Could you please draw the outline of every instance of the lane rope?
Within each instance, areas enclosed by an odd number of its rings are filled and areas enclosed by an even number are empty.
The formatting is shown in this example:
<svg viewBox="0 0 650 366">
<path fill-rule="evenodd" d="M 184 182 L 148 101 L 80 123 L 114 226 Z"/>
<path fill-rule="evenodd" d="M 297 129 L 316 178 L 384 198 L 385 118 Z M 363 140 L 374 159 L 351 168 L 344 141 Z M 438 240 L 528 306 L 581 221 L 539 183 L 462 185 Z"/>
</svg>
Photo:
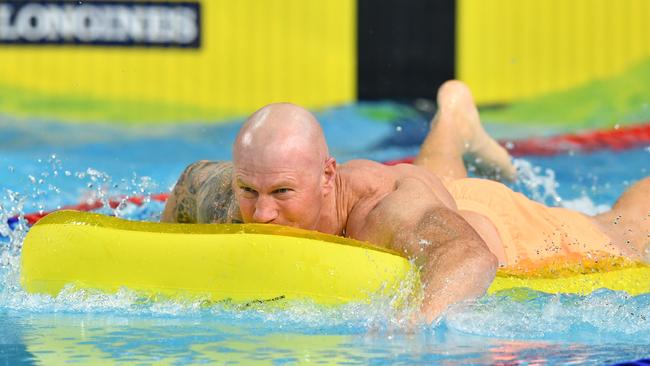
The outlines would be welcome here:
<svg viewBox="0 0 650 366">
<path fill-rule="evenodd" d="M 89 212 L 105 207 L 105 203 L 98 199 L 92 199 L 75 205 L 70 205 L 62 207 L 59 209 L 47 211 L 42 211 L 26 214 L 23 217 L 29 226 L 34 224 L 44 217 L 53 212 L 61 210 L 71 210 Z M 106 201 L 111 209 L 115 209 L 124 203 L 129 203 L 140 206 L 149 200 L 151 201 L 166 202 L 166 201 L 170 193 L 160 193 L 147 196 L 126 196 L 111 198 Z M 16 215 L 8 219 L 7 223 L 12 230 L 18 223 L 20 219 L 20 215 Z"/>
<path fill-rule="evenodd" d="M 513 140 L 500 140 L 499 143 L 508 150 L 511 155 L 516 157 L 527 156 L 551 156 L 573 152 L 589 152 L 608 149 L 615 151 L 619 151 L 636 147 L 646 144 L 650 145 L 650 121 L 642 124 L 618 127 L 610 129 L 573 133 L 544 137 L 534 137 L 512 141 Z M 402 163 L 412 163 L 415 157 L 409 157 L 386 162 L 387 166 Z"/>
</svg>

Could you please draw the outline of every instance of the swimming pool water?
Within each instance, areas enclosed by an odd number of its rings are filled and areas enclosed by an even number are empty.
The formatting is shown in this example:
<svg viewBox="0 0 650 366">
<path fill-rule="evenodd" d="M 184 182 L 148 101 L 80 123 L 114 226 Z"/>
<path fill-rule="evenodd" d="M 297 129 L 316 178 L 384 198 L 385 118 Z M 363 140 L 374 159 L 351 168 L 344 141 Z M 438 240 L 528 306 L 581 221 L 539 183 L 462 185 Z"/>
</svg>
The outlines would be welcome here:
<svg viewBox="0 0 650 366">
<path fill-rule="evenodd" d="M 84 292 L 65 292 L 56 298 L 25 294 L 18 284 L 20 249 L 25 229 L 11 231 L 3 224 L 9 216 L 78 202 L 85 197 L 150 194 L 169 190 L 186 164 L 199 159 L 230 159 L 230 146 L 238 127 L 237 121 L 223 125 L 196 125 L 143 128 L 68 125 L 45 121 L 21 121 L 5 117 L 0 120 L 0 234 L 11 237 L 0 240 L 0 364 L 58 364 L 62 363 L 99 364 L 309 364 L 518 364 L 606 364 L 650 356 L 650 295 L 633 297 L 603 289 L 588 296 L 535 294 L 523 302 L 497 296 L 486 296 L 479 301 L 455 306 L 437 324 L 408 326 L 403 314 L 393 314 L 384 303 L 352 304 L 333 309 L 302 303 L 281 310 L 261 307 L 234 308 L 223 305 L 204 306 L 201 302 L 151 302 L 126 290 L 114 295 Z M 650 173 L 650 148 L 644 147 L 621 152 L 604 151 L 549 157 L 527 157 L 516 160 L 521 179 L 513 187 L 542 202 L 575 208 L 591 214 L 607 209 L 627 186 Z M 427 122 L 409 116 L 389 123 L 371 119 L 360 104 L 324 111 L 319 114 L 334 156 L 341 162 L 354 158 L 393 159 L 414 154 Z M 140 207 L 126 206 L 103 212 L 138 220 L 157 220 L 163 205 L 152 201 Z M 402 139 L 404 132 L 413 135 Z"/>
</svg>

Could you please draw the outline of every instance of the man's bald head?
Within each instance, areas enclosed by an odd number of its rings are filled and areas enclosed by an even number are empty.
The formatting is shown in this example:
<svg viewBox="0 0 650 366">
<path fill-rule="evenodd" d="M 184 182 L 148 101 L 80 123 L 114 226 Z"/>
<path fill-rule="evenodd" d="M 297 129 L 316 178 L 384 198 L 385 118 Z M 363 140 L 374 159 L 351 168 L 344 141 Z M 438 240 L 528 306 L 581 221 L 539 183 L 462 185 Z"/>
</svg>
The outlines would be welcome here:
<svg viewBox="0 0 650 366">
<path fill-rule="evenodd" d="M 251 115 L 243 125 L 235 141 L 234 150 L 234 157 L 235 165 L 245 155 L 260 158 L 282 157 L 286 159 L 299 158 L 309 159 L 312 164 L 322 165 L 329 156 L 328 148 L 320 125 L 315 117 L 307 110 L 299 106 L 288 103 L 275 103 L 263 107 Z"/>
<path fill-rule="evenodd" d="M 333 207 L 336 171 L 336 161 L 330 157 L 322 130 L 316 118 L 304 108 L 289 103 L 279 103 L 265 106 L 253 114 L 243 125 L 235 141 L 233 154 L 234 172 L 234 187 L 244 222 L 271 223 L 315 230 L 319 228 L 324 206 Z"/>
</svg>

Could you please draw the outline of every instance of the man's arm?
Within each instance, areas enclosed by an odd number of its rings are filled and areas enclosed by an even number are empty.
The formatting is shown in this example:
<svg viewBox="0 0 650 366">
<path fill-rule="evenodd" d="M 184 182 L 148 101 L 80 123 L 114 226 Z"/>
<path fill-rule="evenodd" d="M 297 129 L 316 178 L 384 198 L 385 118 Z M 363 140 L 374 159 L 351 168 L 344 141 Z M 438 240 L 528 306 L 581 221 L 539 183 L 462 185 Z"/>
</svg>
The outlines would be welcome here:
<svg viewBox="0 0 650 366">
<path fill-rule="evenodd" d="M 232 166 L 231 162 L 215 162 L 203 160 L 191 164 L 184 170 L 167 200 L 161 219 L 162 222 L 194 223 L 227 223 L 240 221 L 237 203 L 231 186 Z"/>
<path fill-rule="evenodd" d="M 496 272 L 497 260 L 485 243 L 469 224 L 453 209 L 444 206 L 425 184 L 415 179 L 406 179 L 398 183 L 394 192 L 385 197 L 369 214 L 363 232 L 366 240 L 387 246 L 414 259 L 419 267 L 424 291 L 422 309 L 427 321 L 431 322 L 436 318 L 451 304 L 482 296 L 493 280 Z"/>
<path fill-rule="evenodd" d="M 199 172 L 203 171 L 210 161 L 198 161 L 187 166 L 180 176 L 167 200 L 166 204 L 161 217 L 161 222 L 197 223 L 197 213 L 196 194 L 202 182 L 199 176 Z"/>
</svg>

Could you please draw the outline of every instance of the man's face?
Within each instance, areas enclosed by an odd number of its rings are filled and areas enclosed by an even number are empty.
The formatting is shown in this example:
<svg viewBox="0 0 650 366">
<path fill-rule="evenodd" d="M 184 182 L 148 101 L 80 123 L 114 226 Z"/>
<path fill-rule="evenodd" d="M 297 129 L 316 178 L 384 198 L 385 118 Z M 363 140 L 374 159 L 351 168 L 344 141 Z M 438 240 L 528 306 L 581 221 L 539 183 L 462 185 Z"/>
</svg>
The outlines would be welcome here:
<svg viewBox="0 0 650 366">
<path fill-rule="evenodd" d="M 244 157 L 235 165 L 234 184 L 235 193 L 238 199 L 243 220 L 247 223 L 270 223 L 315 230 L 319 220 L 324 197 L 322 184 L 323 180 L 322 167 L 311 164 L 298 156 L 292 156 L 286 162 L 268 156 L 255 160 Z"/>
</svg>

